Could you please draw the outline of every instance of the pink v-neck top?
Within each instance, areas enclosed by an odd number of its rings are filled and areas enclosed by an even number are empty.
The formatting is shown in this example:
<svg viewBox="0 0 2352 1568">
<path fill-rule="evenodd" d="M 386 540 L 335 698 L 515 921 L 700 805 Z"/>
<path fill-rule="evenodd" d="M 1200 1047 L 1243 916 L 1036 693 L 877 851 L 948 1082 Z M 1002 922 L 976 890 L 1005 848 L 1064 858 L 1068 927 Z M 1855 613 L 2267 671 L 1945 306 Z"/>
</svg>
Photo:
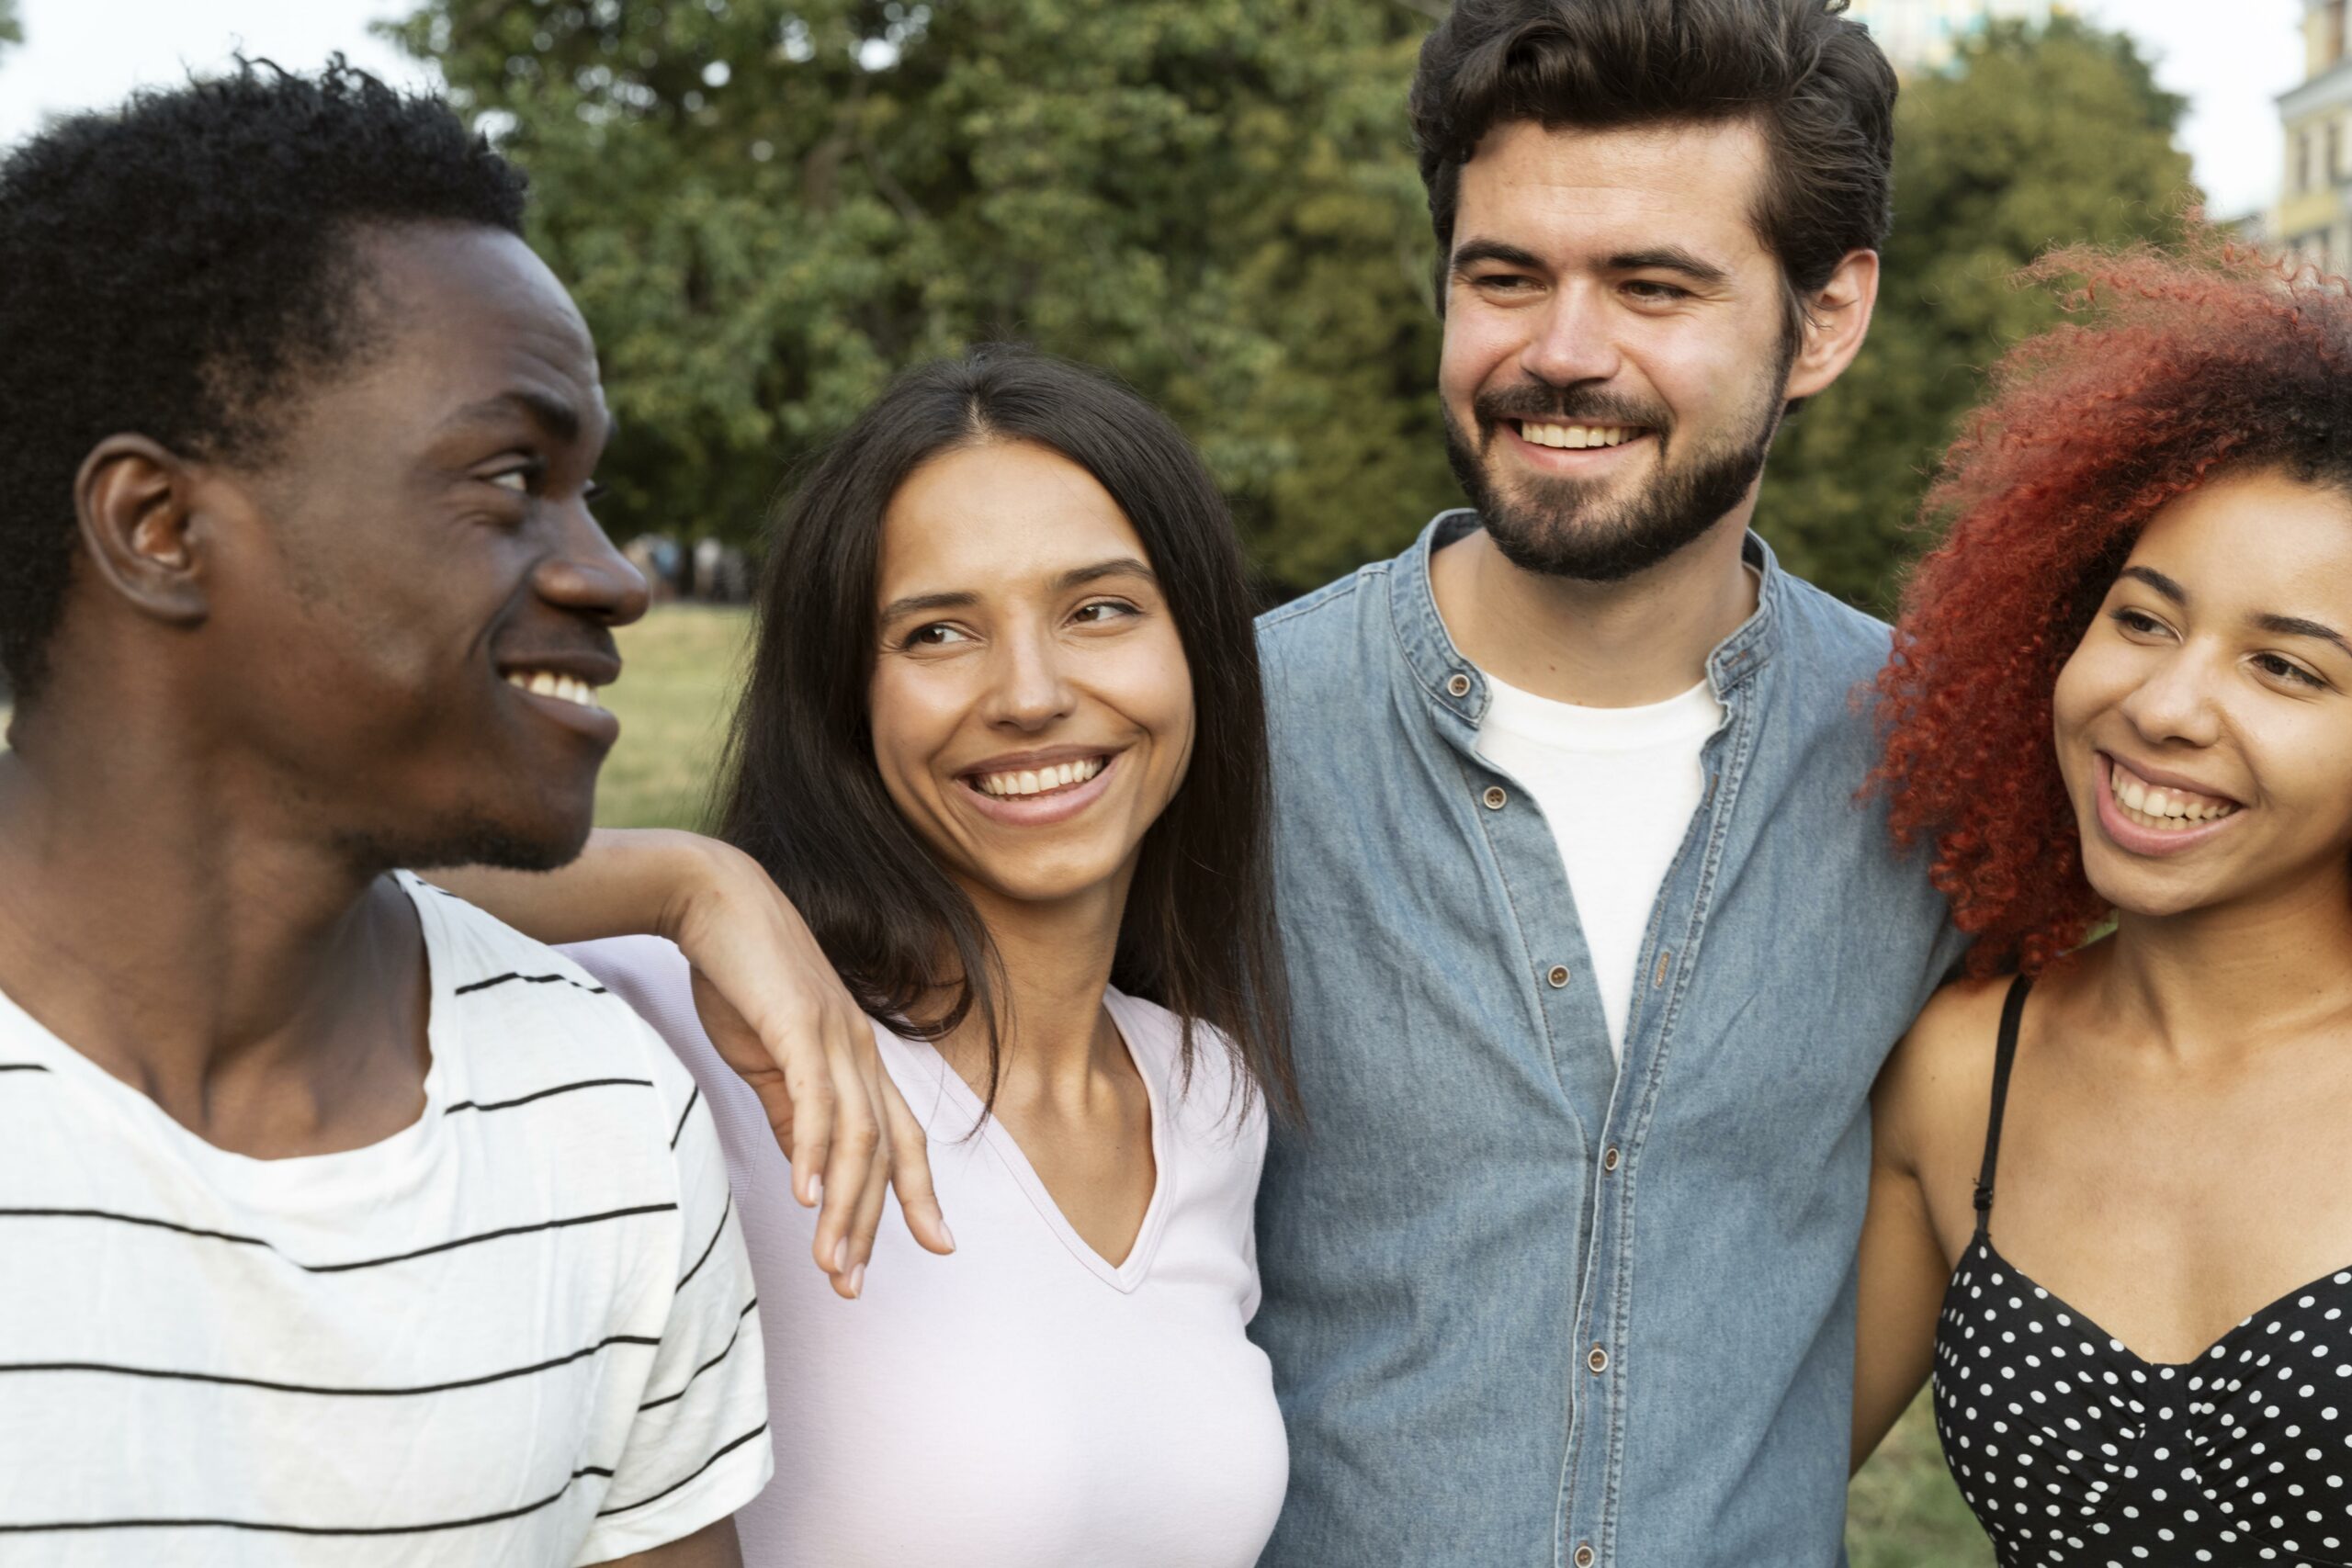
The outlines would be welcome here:
<svg viewBox="0 0 2352 1568">
<path fill-rule="evenodd" d="M 881 1059 L 929 1137 L 929 1160 L 958 1251 L 942 1258 L 918 1248 L 890 1199 L 859 1301 L 840 1300 L 810 1258 L 816 1215 L 793 1201 L 789 1169 L 752 1092 L 718 1058 L 696 1020 L 684 956 L 658 938 L 625 938 L 567 949 L 657 1029 L 691 1071 L 716 1118 L 756 1280 L 767 1359 L 776 1473 L 766 1492 L 737 1516 L 748 1568 L 953 1565 L 958 1568 L 1248 1568 L 1270 1536 L 1287 1485 L 1287 1451 L 1266 1357 L 1244 1334 L 1260 1299 L 1251 1217 L 1266 1134 L 1261 1112 L 1238 1113 L 1222 1041 L 1197 1037 L 1190 1087 L 1182 1084 L 1178 1021 L 1161 1007 L 1111 990 L 1105 1000 L 1150 1096 L 1157 1186 L 1131 1253 L 1114 1268 L 1074 1232 L 1015 1142 L 933 1047 L 875 1027 Z"/>
</svg>

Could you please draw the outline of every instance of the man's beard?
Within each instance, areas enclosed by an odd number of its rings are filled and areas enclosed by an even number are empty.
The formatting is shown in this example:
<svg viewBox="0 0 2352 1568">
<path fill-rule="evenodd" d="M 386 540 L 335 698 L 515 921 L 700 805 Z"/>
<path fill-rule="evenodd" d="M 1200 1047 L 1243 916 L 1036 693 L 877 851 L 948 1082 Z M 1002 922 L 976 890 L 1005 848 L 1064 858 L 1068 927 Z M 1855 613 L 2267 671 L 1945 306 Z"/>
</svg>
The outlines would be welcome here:
<svg viewBox="0 0 2352 1568">
<path fill-rule="evenodd" d="M 1756 408 L 1724 441 L 1672 457 L 1672 423 L 1665 409 L 1597 392 L 1532 383 L 1479 395 L 1472 401 L 1479 439 L 1462 430 L 1450 406 L 1442 410 L 1450 463 L 1498 549 L 1515 566 L 1531 572 L 1592 582 L 1617 582 L 1660 564 L 1706 534 L 1744 499 L 1763 468 L 1781 421 L 1788 357 L 1784 352 Z M 1645 485 L 1604 513 L 1605 485 L 1592 480 L 1555 478 L 1522 479 L 1508 498 L 1489 476 L 1485 458 L 1506 422 L 1521 422 L 1641 428 L 1659 444 L 1657 465 Z"/>
<path fill-rule="evenodd" d="M 584 849 L 591 825 L 587 819 L 567 820 L 559 816 L 540 822 L 504 820 L 488 811 L 474 811 L 429 825 L 405 825 L 399 829 L 353 828 L 337 834 L 336 846 L 349 863 L 373 873 L 392 869 L 424 870 L 446 867 L 476 866 L 505 870 L 540 872 L 556 870 L 574 861 Z"/>
</svg>

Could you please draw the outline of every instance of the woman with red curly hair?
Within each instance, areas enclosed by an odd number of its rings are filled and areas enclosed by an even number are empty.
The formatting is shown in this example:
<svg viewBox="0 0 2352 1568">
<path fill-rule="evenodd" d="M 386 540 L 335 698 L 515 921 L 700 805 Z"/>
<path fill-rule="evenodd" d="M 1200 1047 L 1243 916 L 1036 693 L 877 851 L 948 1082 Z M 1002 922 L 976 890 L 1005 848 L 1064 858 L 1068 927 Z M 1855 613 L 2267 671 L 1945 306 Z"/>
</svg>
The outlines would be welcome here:
<svg viewBox="0 0 2352 1568">
<path fill-rule="evenodd" d="M 2079 321 L 2015 350 L 1928 499 L 1951 532 L 1912 581 L 1880 692 L 1887 750 L 1879 778 L 1898 839 L 1932 842 L 1936 879 L 1975 942 L 1971 976 L 1940 992 L 1891 1059 L 1873 1098 L 1876 1145 L 1863 1256 L 1855 1428 L 1859 1464 L 1930 1374 L 1946 1460 L 2007 1568 L 2075 1563 L 2352 1562 L 2352 305 L 2340 283 L 2285 273 L 2203 239 L 2185 260 L 2147 251 L 2053 256 L 2038 277 L 2088 276 Z"/>
</svg>

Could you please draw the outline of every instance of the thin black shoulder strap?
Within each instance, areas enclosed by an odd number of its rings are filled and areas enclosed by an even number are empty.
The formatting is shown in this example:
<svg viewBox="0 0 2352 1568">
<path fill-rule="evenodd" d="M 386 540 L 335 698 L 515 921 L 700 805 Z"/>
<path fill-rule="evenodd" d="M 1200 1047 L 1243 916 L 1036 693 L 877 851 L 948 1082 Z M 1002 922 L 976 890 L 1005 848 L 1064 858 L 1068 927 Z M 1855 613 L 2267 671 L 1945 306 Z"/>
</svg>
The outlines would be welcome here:
<svg viewBox="0 0 2352 1568">
<path fill-rule="evenodd" d="M 2007 1096 L 2017 1047 L 2019 1023 L 2031 980 L 2020 974 L 2008 988 L 2000 1021 L 1984 1157 L 1974 1193 L 1977 1238 L 1982 1239 L 1986 1235 L 1994 1196 L 1994 1182 Z"/>
</svg>

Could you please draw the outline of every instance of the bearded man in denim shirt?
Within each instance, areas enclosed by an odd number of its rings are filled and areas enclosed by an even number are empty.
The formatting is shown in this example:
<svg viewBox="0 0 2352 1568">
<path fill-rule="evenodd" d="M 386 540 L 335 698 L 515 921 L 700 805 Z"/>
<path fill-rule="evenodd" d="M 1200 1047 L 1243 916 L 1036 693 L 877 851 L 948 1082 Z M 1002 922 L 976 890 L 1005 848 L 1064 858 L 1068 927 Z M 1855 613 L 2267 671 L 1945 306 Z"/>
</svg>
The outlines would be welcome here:
<svg viewBox="0 0 2352 1568">
<path fill-rule="evenodd" d="M 1391 1563 L 1731 1568 L 1835 1562 L 1839 1554 L 1849 1440 L 1855 1247 L 1866 1199 L 1868 1090 L 1879 1063 L 1961 950 L 1922 864 L 1894 856 L 1878 814 L 1859 805 L 1874 739 L 1852 695 L 1888 656 L 1887 628 L 1784 573 L 1748 527 L 1768 449 L 1788 410 L 1829 387 L 1863 343 L 1890 210 L 1893 72 L 1834 0 L 1460 0 L 1423 47 L 1412 112 L 1442 260 L 1442 397 L 1454 465 L 1476 510 L 1441 514 L 1414 547 L 1264 617 L 1283 931 L 1295 974 L 1297 1065 L 1312 1132 L 1275 1138 L 1261 1186 L 1259 1242 L 1265 1301 L 1251 1331 L 1271 1354 L 1293 1444 L 1289 1503 L 1264 1562 L 1294 1568 Z"/>
<path fill-rule="evenodd" d="M 1269 1351 L 1292 1442 L 1292 1487 L 1265 1562 L 1279 1567 L 1821 1568 L 1839 1558 L 1849 1436 L 1855 1250 L 1865 1204 L 1871 1077 L 1962 948 L 1922 863 L 1894 853 L 1881 815 L 1859 803 L 1875 747 L 1856 694 L 1888 655 L 1887 627 L 1783 573 L 1748 526 L 1766 456 L 1784 417 L 1835 381 L 1864 341 L 1890 213 L 1893 72 L 1840 0 L 1460 0 L 1425 45 L 1411 105 L 1442 259 L 1442 402 L 1454 464 L 1475 507 L 1439 515 L 1411 549 L 1264 616 L 1261 627 L 1275 761 L 1277 891 L 1293 978 L 1295 1049 L 1310 1129 L 1275 1128 L 1258 1209 L 1263 1303 L 1250 1331 Z M 658 929 L 741 1011 L 711 1026 L 784 1070 L 759 1076 L 808 1201 L 824 1172 L 816 1259 L 854 1294 L 890 1176 L 916 1235 L 946 1249 L 917 1130 L 871 1071 L 871 1032 L 795 915 L 707 846 L 609 834 L 540 889 L 474 887 L 505 919 L 552 941 Z"/>
</svg>

